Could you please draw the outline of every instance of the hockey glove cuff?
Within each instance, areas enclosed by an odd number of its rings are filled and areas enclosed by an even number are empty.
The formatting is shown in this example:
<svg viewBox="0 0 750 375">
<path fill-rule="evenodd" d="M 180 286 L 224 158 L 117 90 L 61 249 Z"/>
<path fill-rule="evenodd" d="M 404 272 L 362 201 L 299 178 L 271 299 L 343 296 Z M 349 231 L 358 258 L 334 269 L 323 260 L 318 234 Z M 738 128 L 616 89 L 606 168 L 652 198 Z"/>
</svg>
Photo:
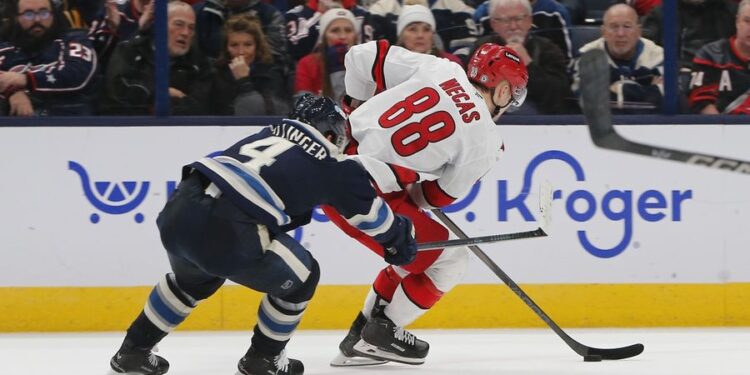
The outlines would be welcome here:
<svg viewBox="0 0 750 375">
<path fill-rule="evenodd" d="M 417 245 L 414 236 L 412 221 L 408 218 L 400 215 L 394 215 L 394 223 L 389 232 L 392 232 L 389 239 L 380 243 L 384 249 L 384 258 L 387 263 L 394 265 L 405 265 L 414 261 L 417 253 Z"/>
</svg>

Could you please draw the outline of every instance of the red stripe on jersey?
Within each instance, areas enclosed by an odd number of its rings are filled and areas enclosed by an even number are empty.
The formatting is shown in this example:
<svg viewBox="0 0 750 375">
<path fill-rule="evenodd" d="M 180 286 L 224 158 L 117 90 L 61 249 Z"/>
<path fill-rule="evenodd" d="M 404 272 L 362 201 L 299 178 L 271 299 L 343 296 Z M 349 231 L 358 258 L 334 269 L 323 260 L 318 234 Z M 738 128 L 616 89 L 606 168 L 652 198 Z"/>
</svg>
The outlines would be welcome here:
<svg viewBox="0 0 750 375">
<path fill-rule="evenodd" d="M 406 295 L 412 303 L 424 310 L 430 309 L 441 298 L 444 293 L 435 287 L 433 283 L 426 274 L 422 273 L 417 274 L 411 274 L 404 278 L 401 285 Z"/>
<path fill-rule="evenodd" d="M 439 185 L 436 181 L 426 181 L 422 183 L 422 188 L 424 196 L 426 200 L 431 206 L 436 207 L 444 207 L 452 203 L 456 198 L 451 196 L 444 191 Z"/>
<path fill-rule="evenodd" d="M 716 97 L 718 94 L 718 84 L 713 84 L 695 88 L 690 92 L 689 97 L 689 104 L 692 105 L 699 101 L 707 101 L 716 102 Z"/>
<path fill-rule="evenodd" d="M 354 155 L 358 154 L 358 143 L 351 135 L 351 126 L 349 121 L 347 119 L 346 124 L 346 131 L 349 141 L 347 145 L 344 150 L 345 155 Z"/>
<path fill-rule="evenodd" d="M 392 266 L 388 266 L 379 273 L 373 285 L 373 288 L 380 297 L 389 302 L 391 301 L 396 289 L 402 280 L 402 278 L 393 270 Z"/>
<path fill-rule="evenodd" d="M 388 53 L 390 46 L 389 41 L 382 39 L 377 41 L 376 45 L 377 47 L 376 60 L 373 66 L 372 75 L 374 81 L 376 85 L 376 94 L 385 90 L 386 86 L 385 84 L 384 69 L 385 59 Z"/>
<path fill-rule="evenodd" d="M 717 63 L 713 61 L 699 58 L 694 58 L 692 63 L 696 64 L 708 66 L 712 68 L 720 69 L 724 69 L 731 68 L 737 70 L 743 70 L 744 67 L 733 63 L 721 64 Z"/>
<path fill-rule="evenodd" d="M 394 175 L 398 184 L 402 190 L 405 190 L 407 185 L 414 183 L 418 180 L 418 174 L 412 170 L 404 167 L 387 163 L 388 167 L 390 168 Z"/>
<path fill-rule="evenodd" d="M 30 72 L 28 72 L 26 73 L 27 77 L 27 81 L 28 81 L 27 85 L 31 90 L 32 91 L 36 90 L 36 87 L 37 85 L 35 76 Z"/>
</svg>

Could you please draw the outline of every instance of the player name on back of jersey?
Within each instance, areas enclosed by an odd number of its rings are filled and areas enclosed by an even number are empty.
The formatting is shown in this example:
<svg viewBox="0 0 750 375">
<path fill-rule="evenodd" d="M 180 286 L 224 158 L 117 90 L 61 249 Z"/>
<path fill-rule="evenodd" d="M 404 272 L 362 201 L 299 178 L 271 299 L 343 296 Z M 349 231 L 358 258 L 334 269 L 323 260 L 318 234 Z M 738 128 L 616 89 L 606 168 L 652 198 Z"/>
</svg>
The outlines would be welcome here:
<svg viewBox="0 0 750 375">
<path fill-rule="evenodd" d="M 270 126 L 272 135 L 286 139 L 300 146 L 305 152 L 319 160 L 323 160 L 329 157 L 330 153 L 327 147 L 318 139 L 313 136 L 312 137 L 303 130 L 298 127 L 299 125 L 285 121 L 280 124 Z"/>
<path fill-rule="evenodd" d="M 477 107 L 471 100 L 471 97 L 455 78 L 453 78 L 439 84 L 440 87 L 444 90 L 446 94 L 450 96 L 458 110 L 464 123 L 469 123 L 480 119 L 480 114 L 476 111 L 471 111 Z"/>
</svg>

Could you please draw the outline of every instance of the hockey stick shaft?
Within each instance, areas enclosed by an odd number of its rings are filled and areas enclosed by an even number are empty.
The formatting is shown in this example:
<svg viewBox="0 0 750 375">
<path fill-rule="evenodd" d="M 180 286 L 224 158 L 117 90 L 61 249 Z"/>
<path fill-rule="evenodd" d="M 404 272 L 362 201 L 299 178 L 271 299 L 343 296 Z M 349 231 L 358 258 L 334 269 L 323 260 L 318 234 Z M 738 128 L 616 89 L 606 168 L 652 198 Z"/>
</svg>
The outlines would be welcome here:
<svg viewBox="0 0 750 375">
<path fill-rule="evenodd" d="M 626 139 L 616 132 L 612 124 L 612 119 L 609 101 L 609 65 L 604 50 L 591 50 L 582 56 L 579 64 L 581 75 L 581 94 L 583 102 L 583 111 L 587 121 L 593 142 L 599 147 L 657 158 L 745 174 L 750 174 L 750 161 L 736 159 L 706 154 L 683 151 L 633 142 Z"/>
<path fill-rule="evenodd" d="M 505 241 L 541 237 L 547 236 L 543 229 L 539 228 L 531 231 L 492 235 L 479 237 L 441 241 L 421 243 L 417 245 L 419 251 L 430 250 L 454 247 L 459 247 L 487 243 L 492 243 Z"/>
<path fill-rule="evenodd" d="M 581 356 L 594 355 L 598 355 L 607 360 L 623 359 L 635 356 L 641 353 L 644 348 L 642 344 L 635 344 L 627 347 L 607 349 L 602 349 L 590 347 L 582 344 L 571 337 L 560 328 L 505 272 L 476 245 L 468 245 L 469 249 L 491 270 L 543 321 L 575 352 Z M 444 213 L 438 209 L 431 210 L 438 218 L 442 222 L 458 237 L 465 239 L 469 237 Z"/>
<path fill-rule="evenodd" d="M 454 247 L 460 247 L 485 243 L 490 243 L 547 236 L 546 230 L 551 222 L 550 213 L 550 209 L 553 197 L 552 187 L 547 181 L 540 186 L 539 203 L 539 227 L 535 230 L 486 236 L 471 238 L 465 238 L 442 241 L 422 243 L 417 245 L 418 250 L 431 250 Z"/>
</svg>

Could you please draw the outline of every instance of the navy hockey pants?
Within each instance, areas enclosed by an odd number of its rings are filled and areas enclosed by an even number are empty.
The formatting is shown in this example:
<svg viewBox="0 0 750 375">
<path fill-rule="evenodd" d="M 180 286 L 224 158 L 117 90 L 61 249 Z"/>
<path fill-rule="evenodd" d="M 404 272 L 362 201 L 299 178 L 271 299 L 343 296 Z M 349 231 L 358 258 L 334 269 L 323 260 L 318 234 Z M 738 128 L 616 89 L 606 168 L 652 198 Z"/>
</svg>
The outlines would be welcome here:
<svg viewBox="0 0 750 375">
<path fill-rule="evenodd" d="M 319 279 L 319 269 L 316 261 L 305 248 L 288 235 L 271 233 L 227 199 L 222 196 L 215 198 L 205 194 L 206 180 L 195 172 L 181 183 L 157 219 L 163 245 L 167 251 L 170 263 L 179 287 L 197 301 L 211 296 L 227 279 L 250 288 L 290 302 L 305 301 L 311 299 Z"/>
</svg>

